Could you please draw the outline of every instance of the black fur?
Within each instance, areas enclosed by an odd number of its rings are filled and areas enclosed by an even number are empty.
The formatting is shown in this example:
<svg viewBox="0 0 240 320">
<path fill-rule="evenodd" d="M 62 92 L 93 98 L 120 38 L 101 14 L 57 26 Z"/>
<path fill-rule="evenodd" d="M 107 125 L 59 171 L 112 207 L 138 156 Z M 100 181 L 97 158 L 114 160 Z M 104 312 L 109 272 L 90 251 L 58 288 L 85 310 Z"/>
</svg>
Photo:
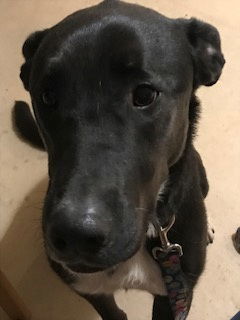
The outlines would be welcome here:
<svg viewBox="0 0 240 320">
<path fill-rule="evenodd" d="M 39 132 L 31 111 L 27 103 L 23 101 L 16 101 L 12 112 L 12 120 L 13 128 L 15 131 L 19 138 L 37 148 L 41 150 L 45 150 L 45 148 L 42 140 L 39 134 Z"/>
<path fill-rule="evenodd" d="M 201 85 L 210 86 L 218 80 L 225 61 L 221 52 L 220 39 L 217 29 L 210 25 L 195 19 L 169 19 L 149 9 L 116 1 L 108 0 L 97 6 L 77 12 L 50 29 L 34 33 L 26 41 L 23 47 L 23 53 L 26 60 L 21 70 L 21 78 L 32 99 L 35 116 L 49 154 L 49 185 L 43 212 L 43 231 L 47 252 L 53 268 L 67 284 L 74 285 L 75 276 L 59 264 L 59 260 L 74 271 L 88 273 L 108 269 L 133 256 L 142 244 L 153 245 L 153 239 L 146 241 L 146 229 L 156 213 L 161 221 L 167 220 L 169 213 L 175 213 L 176 221 L 169 234 L 171 241 L 182 245 L 184 253 L 181 263 L 189 285 L 192 291 L 204 267 L 207 237 L 207 222 L 204 200 L 208 192 L 208 184 L 205 171 L 200 157 L 193 145 L 199 114 L 199 104 L 194 92 Z M 33 145 L 43 148 L 33 117 L 25 104 L 14 108 L 15 124 L 22 137 Z M 127 319 L 125 314 L 116 306 L 113 296 L 83 294 L 85 298 L 92 303 L 104 320 Z M 154 94 L 154 101 L 144 109 L 136 107 L 135 92 L 137 86 L 151 87 Z M 153 312 L 153 319 L 172 319 L 167 298 L 155 296 Z M 159 187 L 167 180 L 164 198 L 156 203 Z"/>
</svg>

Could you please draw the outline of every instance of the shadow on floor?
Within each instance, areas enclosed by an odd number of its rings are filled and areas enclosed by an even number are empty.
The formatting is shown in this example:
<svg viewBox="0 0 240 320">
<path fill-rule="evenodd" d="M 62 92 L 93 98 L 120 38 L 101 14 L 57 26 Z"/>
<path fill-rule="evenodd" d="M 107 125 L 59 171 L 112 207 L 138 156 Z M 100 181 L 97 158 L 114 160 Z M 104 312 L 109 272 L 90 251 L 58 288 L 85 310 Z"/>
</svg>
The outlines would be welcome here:
<svg viewBox="0 0 240 320">
<path fill-rule="evenodd" d="M 31 311 L 33 315 L 33 320 L 92 320 L 97 319 L 98 316 L 89 304 L 75 293 L 61 281 L 49 267 L 44 253 L 42 236 L 41 235 L 41 209 L 47 186 L 47 177 L 37 185 L 25 198 L 21 205 L 17 210 L 13 220 L 0 245 L 1 255 L 1 267 L 7 275 L 27 305 L 31 305 Z M 26 180 L 29 173 L 26 173 Z"/>
</svg>

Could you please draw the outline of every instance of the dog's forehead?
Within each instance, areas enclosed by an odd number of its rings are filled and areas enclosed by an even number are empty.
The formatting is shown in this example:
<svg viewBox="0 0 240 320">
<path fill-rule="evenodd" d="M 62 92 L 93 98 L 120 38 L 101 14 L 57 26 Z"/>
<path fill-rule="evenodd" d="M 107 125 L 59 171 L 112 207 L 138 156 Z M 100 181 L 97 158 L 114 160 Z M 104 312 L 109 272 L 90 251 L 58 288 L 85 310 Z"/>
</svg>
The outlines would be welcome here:
<svg viewBox="0 0 240 320">
<path fill-rule="evenodd" d="M 64 72 L 75 69 L 70 78 L 78 77 L 78 81 L 85 75 L 84 81 L 94 73 L 97 80 L 96 75 L 102 73 L 111 77 L 113 73 L 109 74 L 114 67 L 120 72 L 134 68 L 156 77 L 160 77 L 160 81 L 166 78 L 166 88 L 170 82 L 173 88 L 179 90 L 184 90 L 192 76 L 192 70 L 191 57 L 189 48 L 184 31 L 179 26 L 175 19 L 169 19 L 154 11 L 138 6 L 127 6 L 127 11 L 123 4 L 118 8 L 105 10 L 89 9 L 77 12 L 50 29 L 41 48 L 35 74 L 47 74 L 55 69 L 60 69 Z M 93 10 L 96 14 L 91 14 Z"/>
<path fill-rule="evenodd" d="M 122 65 L 139 65 L 142 63 L 149 64 L 157 59 L 163 65 L 170 64 L 170 69 L 175 64 L 184 63 L 187 55 L 187 46 L 186 37 L 179 26 L 174 19 L 169 19 L 151 10 L 136 6 L 130 10 L 120 6 L 113 12 L 109 9 L 94 15 L 90 14 L 92 10 L 82 11 L 64 20 L 50 31 L 47 42 L 48 50 L 52 60 L 56 61 L 67 58 L 73 58 L 78 59 L 79 63 L 83 62 L 85 65 L 88 63 L 109 61 L 115 63 L 119 61 Z"/>
<path fill-rule="evenodd" d="M 80 66 L 92 66 L 96 64 L 107 62 L 113 64 L 120 64 L 123 66 L 131 66 L 137 64 L 141 64 L 142 60 L 142 55 L 144 50 L 142 41 L 134 28 L 125 22 L 119 21 L 114 21 L 106 24 L 96 23 L 86 26 L 82 26 L 62 35 L 58 33 L 58 42 L 48 57 L 49 61 L 54 63 L 66 61 L 74 62 Z M 51 37 L 49 37 L 49 42 L 51 47 Z"/>
</svg>

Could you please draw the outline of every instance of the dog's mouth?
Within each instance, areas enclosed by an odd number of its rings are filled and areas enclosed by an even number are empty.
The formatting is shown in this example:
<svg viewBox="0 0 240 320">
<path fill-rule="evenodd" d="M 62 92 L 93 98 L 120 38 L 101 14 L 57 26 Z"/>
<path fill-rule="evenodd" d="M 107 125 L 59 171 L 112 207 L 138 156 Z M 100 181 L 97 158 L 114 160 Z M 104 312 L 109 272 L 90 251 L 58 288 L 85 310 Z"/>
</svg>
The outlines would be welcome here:
<svg viewBox="0 0 240 320">
<path fill-rule="evenodd" d="M 112 263 L 109 263 L 109 261 L 96 261 L 94 258 L 93 260 L 88 257 L 88 259 L 82 259 L 82 261 L 71 262 L 67 262 L 60 258 L 56 256 L 56 255 L 53 250 L 51 250 L 49 246 L 45 245 L 46 252 L 49 259 L 59 264 L 65 269 L 71 271 L 69 272 L 78 273 L 93 273 L 106 271 L 111 273 L 123 262 L 127 260 L 133 256 L 138 250 L 134 250 L 134 251 L 129 257 L 125 257 L 125 259 L 117 261 L 112 261 Z"/>
<path fill-rule="evenodd" d="M 66 264 L 67 268 L 76 273 L 91 273 L 100 272 L 106 270 L 106 266 L 92 266 L 80 264 Z"/>
<path fill-rule="evenodd" d="M 53 250 L 51 250 L 49 246 L 45 244 L 46 253 L 50 260 L 51 260 L 59 264 L 65 269 L 71 272 L 76 274 L 83 273 L 88 274 L 92 273 L 103 272 L 105 271 L 110 274 L 114 273 L 117 268 L 124 262 L 133 257 L 144 244 L 144 240 L 139 243 L 139 245 L 134 248 L 134 251 L 130 250 L 131 254 L 130 254 L 126 256 L 122 259 L 112 259 L 111 262 L 107 259 L 97 259 L 88 257 L 87 259 L 77 259 L 78 261 L 71 262 L 63 261 L 65 260 L 58 257 L 57 257 Z"/>
<path fill-rule="evenodd" d="M 65 268 L 63 269 L 68 269 L 73 272 L 76 273 L 91 273 L 103 271 L 109 268 L 109 266 L 103 265 L 102 265 L 95 263 L 91 264 L 91 263 L 82 262 L 70 263 L 58 258 L 54 252 L 54 251 L 50 249 L 48 245 L 45 245 L 46 252 L 49 259 L 61 265 Z"/>
</svg>

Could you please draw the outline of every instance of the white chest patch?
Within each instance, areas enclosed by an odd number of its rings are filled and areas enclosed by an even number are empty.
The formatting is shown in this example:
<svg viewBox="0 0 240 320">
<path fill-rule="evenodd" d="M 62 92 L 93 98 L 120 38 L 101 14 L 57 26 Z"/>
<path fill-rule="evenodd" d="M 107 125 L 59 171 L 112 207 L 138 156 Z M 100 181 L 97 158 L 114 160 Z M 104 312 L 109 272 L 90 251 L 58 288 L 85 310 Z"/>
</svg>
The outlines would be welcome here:
<svg viewBox="0 0 240 320">
<path fill-rule="evenodd" d="M 118 265 L 116 269 L 112 272 L 110 271 L 106 271 L 89 274 L 74 273 L 77 279 L 72 286 L 74 289 L 80 293 L 93 294 L 110 294 L 120 289 L 136 289 L 145 290 L 155 295 L 167 295 L 160 268 L 150 255 L 144 247 L 137 252 L 137 254 L 125 262 Z"/>
</svg>

